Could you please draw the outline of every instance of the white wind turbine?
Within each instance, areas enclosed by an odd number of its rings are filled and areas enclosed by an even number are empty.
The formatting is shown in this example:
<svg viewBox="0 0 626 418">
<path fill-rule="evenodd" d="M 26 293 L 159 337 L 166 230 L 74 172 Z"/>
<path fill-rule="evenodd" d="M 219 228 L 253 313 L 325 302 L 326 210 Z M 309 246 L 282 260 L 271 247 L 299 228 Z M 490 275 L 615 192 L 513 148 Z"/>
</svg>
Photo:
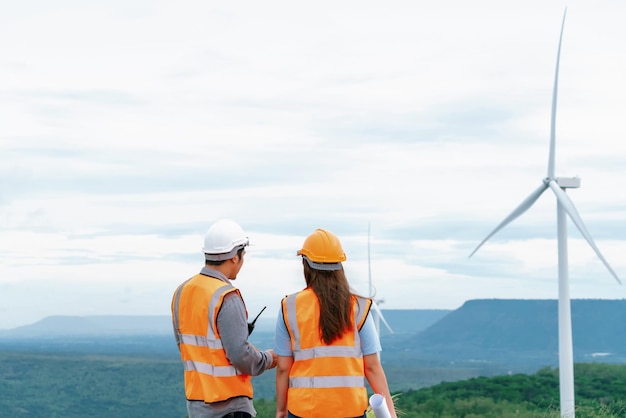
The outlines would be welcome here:
<svg viewBox="0 0 626 418">
<path fill-rule="evenodd" d="M 369 291 L 369 295 L 372 299 L 373 317 L 377 333 L 380 335 L 380 323 L 381 319 L 387 329 L 392 333 L 394 333 L 392 329 L 385 319 L 378 305 L 383 303 L 385 301 L 382 299 L 374 299 L 374 291 L 372 281 L 371 268 L 370 245 L 370 226 L 368 222 L 368 269 Z"/>
<path fill-rule="evenodd" d="M 567 238 L 567 220 L 566 215 L 568 215 L 593 250 L 615 279 L 621 284 L 620 280 L 617 275 L 600 252 L 586 228 L 573 203 L 565 192 L 566 188 L 578 188 L 580 184 L 580 179 L 576 177 L 572 178 L 555 177 L 555 128 L 558 76 L 562 36 L 567 8 L 565 9 L 560 34 L 552 99 L 550 147 L 547 177 L 543 179 L 542 184 L 533 192 L 480 243 L 470 255 L 470 257 L 492 236 L 498 231 L 528 210 L 546 189 L 550 188 L 556 196 L 557 205 L 558 261 L 559 288 L 558 311 L 560 403 L 560 412 L 562 417 L 575 417 L 573 355 L 571 321 L 571 310 L 569 290 Z"/>
</svg>

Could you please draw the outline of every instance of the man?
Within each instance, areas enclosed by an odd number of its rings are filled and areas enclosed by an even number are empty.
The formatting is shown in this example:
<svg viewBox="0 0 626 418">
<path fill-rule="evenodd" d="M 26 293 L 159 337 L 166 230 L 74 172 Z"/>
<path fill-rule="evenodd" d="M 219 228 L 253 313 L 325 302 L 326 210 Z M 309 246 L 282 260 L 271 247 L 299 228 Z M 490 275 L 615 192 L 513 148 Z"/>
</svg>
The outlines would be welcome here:
<svg viewBox="0 0 626 418">
<path fill-rule="evenodd" d="M 245 249 L 249 242 L 241 227 L 231 219 L 223 219 L 212 225 L 205 235 L 204 242 L 205 265 L 199 273 L 180 285 L 174 293 L 171 306 L 174 331 L 184 368 L 184 380 L 188 414 L 189 418 L 249 418 L 256 415 L 252 402 L 253 392 L 250 378 L 276 366 L 276 356 L 273 350 L 261 351 L 248 342 L 247 312 L 240 291 L 229 282 L 235 280 L 243 264 Z"/>
</svg>

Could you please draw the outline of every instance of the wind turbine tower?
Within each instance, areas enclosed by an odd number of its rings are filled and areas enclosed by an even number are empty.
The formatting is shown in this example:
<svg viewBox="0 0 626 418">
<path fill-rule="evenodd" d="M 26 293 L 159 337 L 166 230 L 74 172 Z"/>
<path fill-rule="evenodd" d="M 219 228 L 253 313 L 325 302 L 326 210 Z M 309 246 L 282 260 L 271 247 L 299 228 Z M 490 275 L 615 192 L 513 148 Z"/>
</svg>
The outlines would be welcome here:
<svg viewBox="0 0 626 418">
<path fill-rule="evenodd" d="M 571 306 L 569 289 L 567 236 L 567 215 L 569 217 L 598 257 L 620 285 L 620 279 L 600 252 L 586 228 L 573 203 L 566 193 L 566 189 L 580 187 L 580 179 L 576 177 L 572 178 L 555 177 L 555 129 L 557 94 L 560 55 L 563 31 L 567 9 L 565 9 L 562 22 L 559 41 L 552 98 L 550 146 L 547 177 L 542 180 L 542 184 L 534 191 L 481 242 L 470 255 L 470 257 L 494 234 L 528 210 L 546 189 L 550 188 L 557 199 L 557 231 L 558 253 L 558 287 L 559 291 L 558 308 L 559 364 L 560 400 L 560 413 L 562 417 L 571 418 L 575 416 L 573 358 L 571 320 Z"/>
<path fill-rule="evenodd" d="M 372 281 L 371 268 L 370 241 L 370 225 L 368 222 L 368 269 L 369 291 L 369 295 L 372 299 L 373 303 L 372 304 L 373 311 L 372 313 L 377 333 L 380 335 L 380 322 L 381 320 L 389 332 L 393 333 L 392 329 L 385 319 L 378 305 L 384 303 L 384 299 L 374 299 L 374 293 L 375 293 Z"/>
</svg>

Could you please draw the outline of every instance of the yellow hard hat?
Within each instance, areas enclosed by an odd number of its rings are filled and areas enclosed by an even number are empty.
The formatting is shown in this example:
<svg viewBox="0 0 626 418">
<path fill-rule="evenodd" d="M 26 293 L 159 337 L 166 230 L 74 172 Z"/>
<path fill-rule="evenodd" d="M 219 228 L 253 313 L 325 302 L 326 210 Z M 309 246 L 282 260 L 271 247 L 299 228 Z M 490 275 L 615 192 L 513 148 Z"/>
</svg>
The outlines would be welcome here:
<svg viewBox="0 0 626 418">
<path fill-rule="evenodd" d="M 346 256 L 339 240 L 335 235 L 323 229 L 318 228 L 306 238 L 302 247 L 296 254 L 304 257 L 311 268 L 330 271 L 342 269 L 341 262 L 346 260 Z"/>
</svg>

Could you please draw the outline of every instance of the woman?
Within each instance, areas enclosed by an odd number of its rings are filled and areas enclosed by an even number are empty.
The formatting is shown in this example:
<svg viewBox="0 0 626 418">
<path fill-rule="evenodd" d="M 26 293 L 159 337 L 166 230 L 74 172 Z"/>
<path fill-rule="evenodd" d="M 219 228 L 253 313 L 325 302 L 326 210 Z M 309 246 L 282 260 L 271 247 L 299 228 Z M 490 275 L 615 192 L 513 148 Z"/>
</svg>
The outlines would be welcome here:
<svg viewBox="0 0 626 418">
<path fill-rule="evenodd" d="M 378 357 L 381 348 L 375 326 L 369 313 L 372 300 L 352 294 L 341 263 L 346 260 L 340 241 L 335 235 L 323 229 L 318 229 L 307 237 L 298 255 L 302 256 L 306 289 L 283 298 L 277 322 L 274 352 L 278 355 L 276 374 L 277 418 L 294 418 L 365 417 L 368 401 L 365 378 L 374 392 L 384 396 L 392 418 L 396 417 L 385 374 Z"/>
</svg>

